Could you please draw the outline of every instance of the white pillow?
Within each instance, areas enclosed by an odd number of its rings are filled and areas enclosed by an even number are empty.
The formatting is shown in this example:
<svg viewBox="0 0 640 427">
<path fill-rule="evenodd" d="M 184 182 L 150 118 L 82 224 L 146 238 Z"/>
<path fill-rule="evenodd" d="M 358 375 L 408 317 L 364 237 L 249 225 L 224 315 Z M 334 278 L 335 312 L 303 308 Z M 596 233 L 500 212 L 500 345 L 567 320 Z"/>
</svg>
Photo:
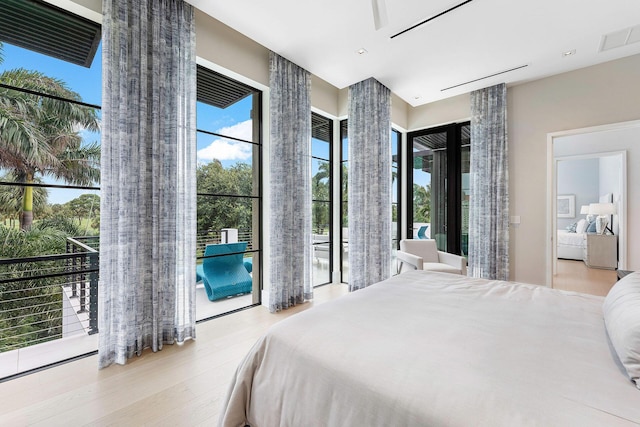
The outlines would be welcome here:
<svg viewBox="0 0 640 427">
<path fill-rule="evenodd" d="M 631 380 L 635 382 L 636 386 L 640 389 L 640 272 L 635 272 L 626 276 L 615 284 L 609 292 L 604 301 L 603 309 L 605 324 L 609 337 L 619 359 L 625 368 Z"/>
<path fill-rule="evenodd" d="M 585 233 L 588 225 L 588 222 L 584 219 L 580 219 L 577 223 L 575 232 L 579 234 Z"/>
</svg>

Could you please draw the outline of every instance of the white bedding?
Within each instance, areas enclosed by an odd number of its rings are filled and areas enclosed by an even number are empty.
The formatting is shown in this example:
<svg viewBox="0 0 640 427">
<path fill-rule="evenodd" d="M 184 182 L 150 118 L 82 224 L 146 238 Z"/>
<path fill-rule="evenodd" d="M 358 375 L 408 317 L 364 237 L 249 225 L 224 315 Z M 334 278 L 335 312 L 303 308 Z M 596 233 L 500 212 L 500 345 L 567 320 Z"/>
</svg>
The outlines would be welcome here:
<svg viewBox="0 0 640 427">
<path fill-rule="evenodd" d="M 563 259 L 568 259 L 583 260 L 583 250 L 585 243 L 585 233 L 570 233 L 565 230 L 557 230 L 557 257 Z"/>
<path fill-rule="evenodd" d="M 607 340 L 602 315 L 603 298 L 533 286 L 475 279 L 443 273 L 412 271 L 310 309 L 280 322 L 259 340 L 238 368 L 220 419 L 220 426 L 414 426 L 418 425 L 447 426 L 613 426 L 640 424 L 640 393 L 619 366 Z"/>
</svg>

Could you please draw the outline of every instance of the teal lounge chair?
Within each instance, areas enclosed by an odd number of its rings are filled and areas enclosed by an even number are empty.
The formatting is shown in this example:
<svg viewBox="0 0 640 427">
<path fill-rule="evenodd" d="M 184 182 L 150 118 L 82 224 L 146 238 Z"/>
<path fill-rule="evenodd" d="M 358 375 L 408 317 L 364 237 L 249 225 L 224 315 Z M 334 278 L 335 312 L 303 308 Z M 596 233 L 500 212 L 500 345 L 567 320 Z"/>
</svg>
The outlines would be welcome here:
<svg viewBox="0 0 640 427">
<path fill-rule="evenodd" d="M 203 259 L 203 263 L 196 266 L 196 279 L 203 282 L 209 300 L 212 301 L 244 293 L 250 293 L 252 290 L 252 279 L 243 262 L 243 253 L 247 247 L 247 242 L 237 242 L 239 243 L 213 244 L 206 246 L 204 256 L 211 256 L 213 257 Z"/>
<path fill-rule="evenodd" d="M 417 233 L 417 237 L 420 239 L 428 239 L 427 235 L 426 237 L 426 232 L 428 228 L 428 226 L 421 226 L 418 231 Z"/>
</svg>

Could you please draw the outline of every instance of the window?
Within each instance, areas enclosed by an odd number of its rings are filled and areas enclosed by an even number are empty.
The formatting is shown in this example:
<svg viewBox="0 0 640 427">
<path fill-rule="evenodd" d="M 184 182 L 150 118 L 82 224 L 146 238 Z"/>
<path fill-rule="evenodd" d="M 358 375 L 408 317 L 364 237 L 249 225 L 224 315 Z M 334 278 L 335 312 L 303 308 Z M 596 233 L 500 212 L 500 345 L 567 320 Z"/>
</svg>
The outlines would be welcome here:
<svg viewBox="0 0 640 427">
<path fill-rule="evenodd" d="M 340 189 L 341 199 L 340 206 L 341 228 L 340 236 L 341 246 L 348 248 L 348 241 L 349 237 L 348 232 L 348 167 L 349 163 L 348 154 L 348 121 L 343 119 L 340 123 L 340 136 L 341 152 L 340 166 L 341 170 L 340 179 Z M 342 251 L 340 256 L 341 264 L 340 282 L 344 283 L 348 283 L 348 276 L 349 262 L 347 249 Z"/>
<path fill-rule="evenodd" d="M 401 170 L 400 166 L 401 148 L 401 133 L 396 130 L 392 130 L 391 135 L 391 151 L 392 159 L 391 163 L 392 185 L 391 189 L 392 197 L 391 207 L 392 217 L 392 229 L 391 233 L 392 255 L 390 262 L 392 275 L 396 273 L 396 266 L 395 255 L 398 248 L 401 234 L 400 221 L 401 216 L 399 198 L 399 194 L 401 194 Z M 348 121 L 344 120 L 340 122 L 341 144 L 341 217 L 341 240 L 343 248 L 348 248 L 348 167 L 349 163 L 348 154 Z M 345 250 L 342 251 L 341 260 L 342 267 L 341 274 L 341 281 L 348 284 L 348 257 Z"/>
<path fill-rule="evenodd" d="M 99 187 L 101 72 L 100 25 L 44 3 L 7 0 L 0 7 L 0 136 L 0 242 L 0 353 L 77 334 L 97 332 L 97 304 L 92 303 L 93 292 L 97 290 L 100 198 Z"/>
<path fill-rule="evenodd" d="M 198 319 L 209 318 L 240 308 L 260 303 L 261 267 L 261 177 L 260 168 L 262 152 L 261 137 L 261 92 L 249 86 L 198 65 L 197 76 L 197 222 L 197 262 L 202 263 L 205 258 L 220 258 L 222 255 L 205 255 L 207 245 L 226 243 L 241 243 L 239 250 L 242 254 L 244 266 L 250 274 L 252 282 L 251 291 L 230 299 L 223 298 L 225 304 L 202 304 L 197 313 Z M 203 284 L 199 283 L 196 289 L 197 299 L 206 301 L 207 296 Z"/>
<path fill-rule="evenodd" d="M 401 236 L 401 214 L 400 209 L 399 196 L 401 193 L 401 170 L 400 165 L 401 133 L 396 130 L 392 130 L 391 136 L 392 166 L 392 185 L 391 189 L 392 193 L 392 251 L 391 270 L 392 274 L 396 274 L 396 252 L 399 248 L 399 244 Z"/>
<path fill-rule="evenodd" d="M 430 238 L 435 239 L 439 250 L 465 255 L 468 246 L 469 146 L 470 123 L 468 123 L 454 124 L 409 133 L 407 139 L 407 147 L 413 154 L 407 158 L 407 166 L 414 172 L 408 175 L 408 208 L 411 213 L 407 226 L 407 235 L 416 238 Z"/>
<path fill-rule="evenodd" d="M 311 169 L 312 177 L 312 221 L 313 285 L 316 286 L 331 283 L 331 273 L 333 269 L 332 232 L 332 171 L 331 150 L 333 138 L 333 121 L 318 114 L 312 112 L 312 136 L 311 145 L 312 165 Z"/>
</svg>

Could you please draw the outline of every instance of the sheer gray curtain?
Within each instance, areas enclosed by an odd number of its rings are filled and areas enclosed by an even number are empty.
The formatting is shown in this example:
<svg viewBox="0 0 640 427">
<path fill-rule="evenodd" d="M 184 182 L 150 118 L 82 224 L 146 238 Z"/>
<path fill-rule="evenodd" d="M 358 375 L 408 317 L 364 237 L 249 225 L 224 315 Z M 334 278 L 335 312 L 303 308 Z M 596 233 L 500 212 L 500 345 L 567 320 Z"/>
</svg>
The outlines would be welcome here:
<svg viewBox="0 0 640 427">
<path fill-rule="evenodd" d="M 195 193 L 195 30 L 193 8 L 181 0 L 103 0 L 103 79 L 99 313 L 99 367 L 105 367 L 113 363 L 125 364 L 125 360 L 147 348 L 157 351 L 166 343 L 182 342 L 195 336 L 195 224 L 196 216 Z"/>
<path fill-rule="evenodd" d="M 469 276 L 502 280 L 509 280 L 509 222 L 507 114 L 506 84 L 500 84 L 495 86 L 472 92 L 471 98 L 470 198 L 469 217 L 469 249 L 468 270 Z"/>
<path fill-rule="evenodd" d="M 349 87 L 348 115 L 349 159 L 348 181 L 349 273 L 349 287 L 351 291 L 360 289 L 390 277 L 391 249 L 391 124 L 390 114 L 391 102 L 390 90 L 371 77 Z"/>
<path fill-rule="evenodd" d="M 311 263 L 311 238 L 312 234 L 311 215 L 312 200 L 311 193 L 311 159 L 310 155 L 311 133 L 311 107 L 310 98 L 311 78 L 308 72 L 271 51 L 270 56 L 270 165 L 271 169 L 270 190 L 270 260 L 269 310 L 275 312 L 290 307 L 313 297 Z"/>
</svg>

